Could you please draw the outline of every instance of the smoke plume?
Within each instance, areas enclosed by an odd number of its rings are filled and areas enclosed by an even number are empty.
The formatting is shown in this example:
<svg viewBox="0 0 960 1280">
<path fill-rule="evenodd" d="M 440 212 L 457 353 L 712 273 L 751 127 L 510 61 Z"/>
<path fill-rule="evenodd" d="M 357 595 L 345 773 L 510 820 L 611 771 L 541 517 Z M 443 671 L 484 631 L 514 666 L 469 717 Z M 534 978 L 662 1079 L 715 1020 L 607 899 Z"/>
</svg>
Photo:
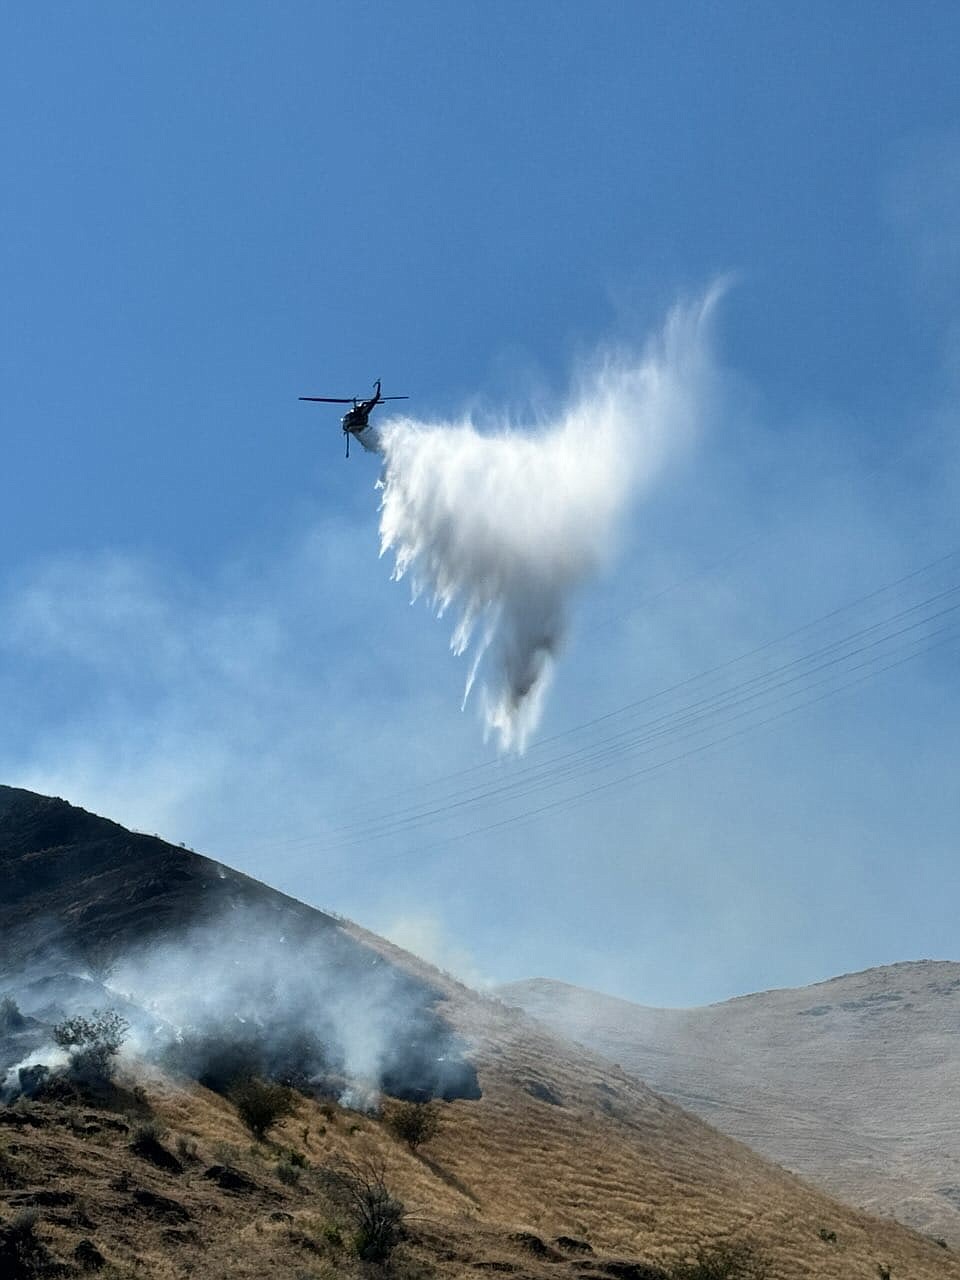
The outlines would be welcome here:
<svg viewBox="0 0 960 1280">
<path fill-rule="evenodd" d="M 436 1009 L 437 991 L 388 963 L 332 925 L 319 928 L 297 911 L 234 904 L 229 910 L 169 936 L 128 949 L 119 946 L 107 976 L 80 975 L 68 956 L 58 957 L 55 950 L 31 967 L 0 973 L 0 1104 L 30 1089 L 22 1074 L 41 1064 L 55 1075 L 67 1069 L 68 1055 L 55 1044 L 51 1028 L 65 1018 L 111 1008 L 130 1026 L 124 1050 L 224 1093 L 238 1079 L 253 1075 L 295 1084 L 305 1091 L 336 1097 L 359 1110 L 374 1104 L 382 1091 L 410 1100 L 480 1097 L 475 1068 L 462 1056 L 464 1047 Z"/>
<path fill-rule="evenodd" d="M 470 422 L 429 424 L 403 418 L 384 423 L 377 442 L 385 460 L 380 523 L 381 553 L 394 552 L 394 578 L 410 578 L 414 597 L 426 596 L 440 617 L 452 606 L 458 614 L 450 642 L 454 654 L 470 656 L 464 703 L 477 683 L 486 733 L 495 735 L 502 750 L 522 750 L 539 720 L 576 589 L 616 551 L 619 521 L 631 501 L 648 488 L 670 453 L 692 436 L 706 367 L 705 330 L 719 288 L 695 306 L 674 309 L 663 330 L 642 355 L 610 357 L 585 380 L 572 405 L 555 420 L 530 431 L 480 432 Z"/>
</svg>

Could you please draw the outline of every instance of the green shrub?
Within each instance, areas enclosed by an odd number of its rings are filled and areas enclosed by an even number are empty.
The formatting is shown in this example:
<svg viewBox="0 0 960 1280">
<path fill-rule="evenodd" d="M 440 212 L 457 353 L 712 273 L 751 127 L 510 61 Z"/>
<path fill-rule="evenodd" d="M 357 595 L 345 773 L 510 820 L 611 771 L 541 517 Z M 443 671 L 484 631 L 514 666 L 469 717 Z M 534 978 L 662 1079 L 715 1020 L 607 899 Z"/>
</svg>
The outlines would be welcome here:
<svg viewBox="0 0 960 1280">
<path fill-rule="evenodd" d="M 387 1127 L 397 1140 L 403 1142 L 412 1150 L 429 1141 L 435 1137 L 439 1127 L 439 1118 L 434 1107 L 428 1103 L 408 1102 L 400 1102 L 386 1116 Z"/>
<path fill-rule="evenodd" d="M 154 1120 L 148 1120 L 135 1126 L 133 1130 L 132 1142 L 134 1146 L 158 1143 L 162 1143 L 167 1134 L 167 1129 L 161 1122 Z"/>
<path fill-rule="evenodd" d="M 252 1078 L 233 1086 L 228 1096 L 236 1108 L 242 1121 L 258 1141 L 263 1141 L 267 1133 L 281 1120 L 293 1114 L 296 1109 L 294 1093 L 289 1087 Z"/>
<path fill-rule="evenodd" d="M 95 1010 L 91 1017 L 75 1016 L 55 1026 L 52 1033 L 55 1041 L 61 1048 L 70 1050 L 69 1075 L 83 1083 L 97 1084 L 112 1081 L 116 1058 L 130 1028 L 128 1023 L 116 1010 Z"/>
<path fill-rule="evenodd" d="M 219 1141 L 214 1144 L 212 1152 L 214 1161 L 219 1164 L 235 1166 L 241 1164 L 244 1158 L 243 1151 L 237 1144 Z"/>
<path fill-rule="evenodd" d="M 286 1185 L 291 1186 L 299 1185 L 302 1173 L 302 1169 L 288 1160 L 282 1160 L 276 1164 L 275 1173 L 277 1178 Z"/>
<path fill-rule="evenodd" d="M 136 1126 L 133 1132 L 130 1148 L 133 1153 L 170 1173 L 182 1174 L 184 1167 L 180 1160 L 162 1144 L 166 1133 L 165 1127 L 153 1120 Z"/>
</svg>

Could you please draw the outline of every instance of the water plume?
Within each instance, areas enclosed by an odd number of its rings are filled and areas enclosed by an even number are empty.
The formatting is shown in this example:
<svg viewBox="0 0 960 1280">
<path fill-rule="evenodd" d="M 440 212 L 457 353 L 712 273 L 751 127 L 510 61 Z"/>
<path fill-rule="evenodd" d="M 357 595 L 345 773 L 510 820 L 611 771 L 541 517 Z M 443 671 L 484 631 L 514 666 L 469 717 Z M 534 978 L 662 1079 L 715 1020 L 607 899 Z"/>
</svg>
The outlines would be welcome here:
<svg viewBox="0 0 960 1280">
<path fill-rule="evenodd" d="M 696 422 L 707 361 L 705 335 L 710 312 L 721 291 L 718 286 L 696 305 L 674 308 L 660 334 L 640 354 L 608 356 L 583 379 L 578 393 L 555 420 L 528 431 L 508 429 L 483 433 L 471 423 L 423 423 L 407 418 L 391 419 L 380 428 L 377 445 L 384 457 L 380 529 L 381 553 L 394 552 L 394 578 L 411 580 L 414 599 L 425 594 L 440 617 L 452 606 L 459 614 L 450 640 L 454 654 L 471 656 L 463 702 L 477 683 L 486 732 L 495 736 L 502 750 L 522 751 L 539 720 L 565 633 L 572 595 L 616 550 L 619 521 L 632 499 L 646 490 L 672 451 L 690 439 Z"/>
</svg>

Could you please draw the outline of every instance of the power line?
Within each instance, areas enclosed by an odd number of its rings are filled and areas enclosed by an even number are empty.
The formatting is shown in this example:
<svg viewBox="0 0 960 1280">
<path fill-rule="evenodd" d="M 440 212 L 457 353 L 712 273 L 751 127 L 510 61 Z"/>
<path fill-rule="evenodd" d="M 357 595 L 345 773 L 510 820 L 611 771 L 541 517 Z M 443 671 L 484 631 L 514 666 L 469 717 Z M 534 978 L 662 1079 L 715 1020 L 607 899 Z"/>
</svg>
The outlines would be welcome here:
<svg viewBox="0 0 960 1280">
<path fill-rule="evenodd" d="M 404 832 L 451 812 L 502 798 L 515 798 L 526 791 L 559 784 L 568 775 L 590 766 L 594 771 L 605 758 L 634 748 L 651 737 L 668 735 L 692 720 L 702 719 L 765 692 L 763 686 L 788 673 L 937 602 L 948 599 L 959 587 L 951 586 L 889 616 L 771 669 L 636 727 L 624 729 L 591 744 L 520 767 L 507 779 L 490 787 L 483 781 L 454 793 L 430 809 L 423 802 L 342 825 L 327 832 L 323 847 L 330 851 Z M 541 741 L 537 746 L 544 747 L 629 714 L 742 663 L 869 602 L 894 591 L 958 557 L 960 551 L 952 551 L 811 621 L 729 660 Z M 487 766 L 479 765 L 424 784 L 425 789 L 481 772 Z M 287 840 L 271 847 L 318 844 L 315 834 Z M 862 650 L 856 649 L 828 660 L 827 664 L 844 662 Z M 800 673 L 772 685 L 772 689 L 805 677 Z M 938 614 L 916 620 L 907 630 L 927 624 Z M 885 644 L 901 632 L 881 636 L 871 644 Z M 390 797 L 379 797 L 380 808 Z M 745 693 L 753 686 L 760 686 L 752 693 Z"/>
<path fill-rule="evenodd" d="M 498 786 L 476 794 L 453 800 L 434 809 L 415 812 L 404 818 L 386 819 L 379 830 L 357 831 L 342 839 L 323 845 L 324 850 L 332 852 L 395 835 L 405 834 L 455 811 L 496 801 L 517 799 L 537 791 L 558 786 L 571 777 L 581 777 L 604 768 L 610 760 L 636 751 L 646 743 L 701 732 L 700 725 L 740 707 L 747 707 L 733 716 L 734 720 L 752 713 L 751 703 L 780 694 L 787 687 L 800 681 L 806 689 L 830 682 L 830 677 L 815 682 L 811 677 L 950 614 L 960 609 L 959 602 L 822 662 L 818 665 L 751 692 L 743 692 L 759 680 L 768 680 L 769 676 L 755 677 L 698 704 L 691 704 L 677 712 L 644 725 L 639 735 L 622 733 L 556 761 L 525 779 L 513 778 Z M 817 654 L 809 654 L 784 665 L 779 671 L 784 672 L 810 661 Z M 960 590 L 959 585 L 952 589 L 952 595 Z M 559 771 L 551 766 L 562 763 Z M 903 610 L 900 617 L 914 610 Z"/>
<path fill-rule="evenodd" d="M 911 634 L 960 610 L 960 602 L 946 604 L 960 589 L 957 583 L 874 623 L 724 690 L 558 758 L 528 768 L 503 783 L 486 789 L 474 788 L 432 809 L 414 808 L 402 816 L 395 814 L 344 830 L 340 840 L 311 841 L 318 852 L 335 852 L 391 837 L 409 835 L 448 816 L 494 802 L 512 802 L 601 770 L 630 753 L 647 755 L 672 741 L 684 741 L 709 731 L 714 721 L 720 728 L 833 682 L 834 676 L 867 669 L 853 684 L 925 653 L 934 636 L 956 634 L 948 623 L 925 637 Z M 913 648 L 905 658 L 881 667 L 876 663 L 891 655 L 890 644 L 906 636 L 911 637 L 897 648 Z M 531 812 L 535 815 L 566 803 L 568 798 L 561 798 Z M 641 774 L 690 755 L 690 751 L 650 766 Z M 923 608 L 928 612 L 904 625 L 894 626 Z M 839 691 L 836 687 L 802 705 L 809 705 Z M 798 708 L 790 706 L 759 724 L 764 724 Z M 852 658 L 879 650 L 858 664 L 850 666 Z M 494 828 L 525 816 L 513 815 L 493 824 Z M 758 726 L 755 722 L 734 733 L 732 737 Z M 593 794 L 591 789 L 573 796 Z M 945 607 L 930 610 L 938 602 Z"/>
<path fill-rule="evenodd" d="M 728 742 L 844 692 L 878 675 L 923 656 L 931 649 L 954 640 L 960 641 L 960 629 L 952 631 L 935 645 L 923 648 L 796 706 L 784 709 L 762 721 L 750 725 L 683 752 L 669 759 L 626 774 L 567 797 L 562 798 L 521 814 L 512 816 L 486 826 L 449 836 L 430 845 L 419 847 L 418 853 L 428 852 L 438 848 L 517 823 L 524 822 L 574 804 L 668 767 Z"/>
</svg>

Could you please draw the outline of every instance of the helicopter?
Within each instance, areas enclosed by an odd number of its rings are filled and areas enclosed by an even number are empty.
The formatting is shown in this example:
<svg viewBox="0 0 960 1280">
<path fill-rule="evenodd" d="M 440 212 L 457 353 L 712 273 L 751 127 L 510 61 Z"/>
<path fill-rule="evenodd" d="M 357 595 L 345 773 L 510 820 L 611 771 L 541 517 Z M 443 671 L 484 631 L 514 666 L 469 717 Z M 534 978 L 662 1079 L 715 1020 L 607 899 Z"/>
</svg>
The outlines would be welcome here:
<svg viewBox="0 0 960 1280">
<path fill-rule="evenodd" d="M 381 380 L 377 379 L 374 385 L 376 394 L 368 399 L 352 398 L 338 398 L 311 396 L 300 396 L 299 400 L 314 402 L 352 404 L 352 408 L 341 417 L 341 426 L 346 438 L 346 457 L 349 458 L 350 436 L 355 435 L 366 448 L 375 448 L 376 441 L 375 433 L 371 442 L 365 442 L 362 433 L 369 428 L 369 415 L 377 405 L 389 400 L 407 399 L 409 396 L 382 396 L 381 391 Z"/>
</svg>

